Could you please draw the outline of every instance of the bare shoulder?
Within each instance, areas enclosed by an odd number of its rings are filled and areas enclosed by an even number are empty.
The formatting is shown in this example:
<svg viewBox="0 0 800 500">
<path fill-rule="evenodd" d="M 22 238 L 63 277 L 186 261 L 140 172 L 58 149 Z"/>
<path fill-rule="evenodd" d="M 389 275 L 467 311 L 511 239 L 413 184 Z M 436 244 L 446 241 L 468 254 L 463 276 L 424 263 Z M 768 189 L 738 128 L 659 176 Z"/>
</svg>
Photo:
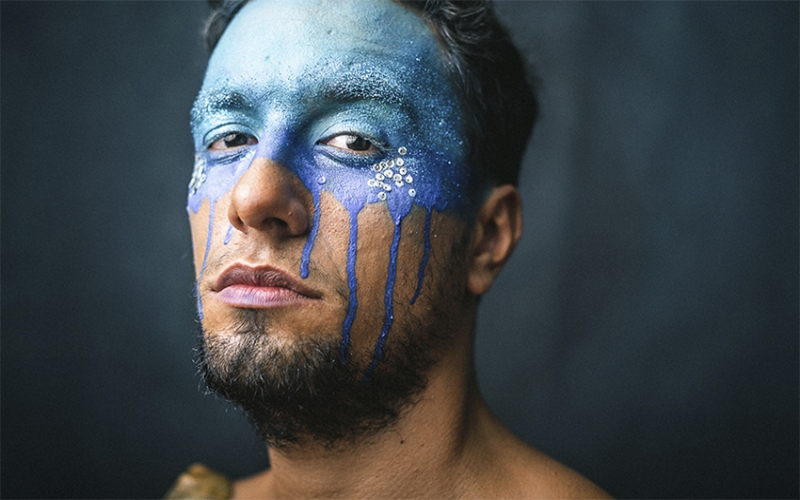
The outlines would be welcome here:
<svg viewBox="0 0 800 500">
<path fill-rule="evenodd" d="M 537 450 L 522 443 L 526 449 L 520 453 L 519 462 L 509 467 L 510 471 L 516 479 L 511 484 L 515 485 L 515 491 L 511 492 L 513 497 L 520 498 L 553 498 L 576 499 L 607 499 L 612 497 L 587 478 L 567 466 Z"/>
<path fill-rule="evenodd" d="M 484 483 L 478 488 L 479 496 L 501 498 L 514 498 L 607 499 L 612 497 L 591 481 L 574 470 L 525 443 L 492 417 L 483 437 L 492 437 L 484 442 L 482 464 Z"/>
</svg>

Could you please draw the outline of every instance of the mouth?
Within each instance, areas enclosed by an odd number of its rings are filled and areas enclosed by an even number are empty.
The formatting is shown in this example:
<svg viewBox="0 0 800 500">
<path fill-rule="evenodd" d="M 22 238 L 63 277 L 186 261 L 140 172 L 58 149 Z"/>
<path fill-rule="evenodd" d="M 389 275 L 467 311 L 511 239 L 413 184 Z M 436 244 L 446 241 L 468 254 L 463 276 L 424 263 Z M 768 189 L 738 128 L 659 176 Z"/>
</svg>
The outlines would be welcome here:
<svg viewBox="0 0 800 500">
<path fill-rule="evenodd" d="M 218 300 L 232 307 L 262 309 L 299 305 L 306 302 L 321 299 L 320 293 L 306 286 L 298 279 L 293 278 L 284 272 L 269 266 L 263 266 L 253 267 L 240 264 L 236 264 L 226 269 L 212 285 L 211 290 Z"/>
</svg>

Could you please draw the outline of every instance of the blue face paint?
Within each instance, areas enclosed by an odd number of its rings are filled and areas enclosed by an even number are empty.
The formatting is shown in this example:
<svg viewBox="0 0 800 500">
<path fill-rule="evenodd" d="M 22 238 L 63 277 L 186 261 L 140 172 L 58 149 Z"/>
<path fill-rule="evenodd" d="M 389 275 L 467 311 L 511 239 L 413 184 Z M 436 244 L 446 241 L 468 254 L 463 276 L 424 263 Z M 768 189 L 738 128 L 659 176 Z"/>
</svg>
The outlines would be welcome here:
<svg viewBox="0 0 800 500">
<path fill-rule="evenodd" d="M 211 245 L 216 202 L 233 188 L 255 158 L 269 158 L 293 172 L 312 194 L 314 211 L 299 269 L 302 279 L 308 276 L 311 255 L 324 214 L 320 214 L 321 192 L 328 191 L 348 210 L 350 223 L 347 263 L 349 303 L 342 328 L 341 361 L 347 360 L 350 332 L 357 311 L 356 252 L 358 237 L 357 215 L 368 203 L 385 205 L 394 223 L 384 300 L 385 316 L 367 379 L 383 357 L 383 347 L 393 322 L 393 296 L 402 223 L 415 204 L 425 210 L 424 249 L 412 305 L 420 294 L 430 246 L 431 213 L 448 210 L 466 217 L 474 208 L 474 197 L 469 194 L 479 181 L 466 165 L 457 97 L 442 68 L 441 54 L 428 27 L 412 12 L 389 1 L 361 0 L 333 3 L 316 0 L 285 2 L 255 0 L 245 6 L 230 24 L 211 57 L 204 83 L 193 110 L 193 130 L 197 154 L 188 199 L 188 210 L 196 214 L 206 200 L 211 208 L 207 242 L 199 275 L 203 277 Z M 368 155 L 327 145 L 330 139 L 342 135 L 365 138 L 378 148 Z M 220 152 L 208 149 L 216 140 L 234 133 L 252 136 L 258 143 Z M 232 239 L 232 226 L 225 235 L 224 245 Z M 202 305 L 198 298 L 198 309 L 202 319 Z"/>
</svg>

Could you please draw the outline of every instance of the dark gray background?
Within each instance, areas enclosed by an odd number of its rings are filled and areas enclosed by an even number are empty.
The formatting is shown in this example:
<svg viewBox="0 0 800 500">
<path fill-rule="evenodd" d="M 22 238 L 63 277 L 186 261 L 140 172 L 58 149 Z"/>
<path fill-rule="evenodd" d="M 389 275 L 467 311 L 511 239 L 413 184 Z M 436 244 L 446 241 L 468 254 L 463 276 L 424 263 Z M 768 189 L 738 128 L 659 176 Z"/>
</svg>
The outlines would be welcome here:
<svg viewBox="0 0 800 500">
<path fill-rule="evenodd" d="M 542 117 L 529 152 L 521 186 L 525 200 L 526 236 L 482 308 L 477 345 L 479 378 L 489 404 L 515 432 L 620 497 L 796 497 L 798 493 L 798 6 L 795 2 L 610 3 L 505 2 L 499 10 L 542 76 Z M 201 391 L 192 362 L 195 329 L 189 235 L 184 205 L 192 158 L 187 116 L 205 66 L 198 32 L 207 7 L 196 2 L 1 2 L 2 25 L 2 453 L 0 495 L 8 497 L 159 497 L 188 464 L 197 460 L 236 476 L 263 469 L 268 459 L 242 416 Z"/>
</svg>

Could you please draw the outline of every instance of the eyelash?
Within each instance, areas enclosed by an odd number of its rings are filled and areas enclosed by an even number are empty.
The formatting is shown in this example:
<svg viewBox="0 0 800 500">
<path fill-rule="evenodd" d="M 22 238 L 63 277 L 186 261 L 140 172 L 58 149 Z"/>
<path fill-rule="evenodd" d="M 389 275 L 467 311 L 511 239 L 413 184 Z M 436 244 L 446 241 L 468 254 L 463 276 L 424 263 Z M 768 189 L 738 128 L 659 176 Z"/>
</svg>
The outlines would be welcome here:
<svg viewBox="0 0 800 500">
<path fill-rule="evenodd" d="M 324 146 L 329 153 L 340 157 L 340 159 L 352 158 L 363 159 L 373 159 L 378 156 L 384 154 L 388 151 L 388 147 L 384 141 L 377 139 L 371 135 L 352 130 L 347 130 L 328 135 L 316 142 L 317 145 Z M 217 142 L 231 135 L 242 135 L 254 138 L 257 142 L 258 138 L 253 134 L 246 130 L 235 128 L 224 129 L 212 135 L 206 142 L 205 149 L 210 152 L 220 154 L 226 156 L 233 156 L 240 157 L 248 147 L 246 145 L 236 146 L 226 150 L 212 150 L 212 146 Z M 366 153 L 362 153 L 357 150 L 346 150 L 348 149 L 328 145 L 327 143 L 338 137 L 350 136 L 362 139 L 369 142 L 377 151 Z"/>
<path fill-rule="evenodd" d="M 355 153 L 349 153 L 351 154 L 355 154 L 359 156 L 372 156 L 384 153 L 387 151 L 387 147 L 384 141 L 379 140 L 368 134 L 350 130 L 336 133 L 328 135 L 316 142 L 319 145 L 327 146 L 328 141 L 329 142 L 338 137 L 349 136 L 366 140 L 374 146 L 378 151 L 372 154 L 366 155 Z M 328 147 L 347 152 L 346 150 L 332 146 Z"/>
<path fill-rule="evenodd" d="M 204 142 L 205 146 L 203 147 L 207 150 L 210 150 L 212 145 L 218 141 L 230 135 L 239 134 L 249 136 L 255 138 L 257 141 L 257 136 L 249 131 L 245 129 L 237 128 L 232 128 L 224 127 L 218 132 L 214 133 Z"/>
</svg>

